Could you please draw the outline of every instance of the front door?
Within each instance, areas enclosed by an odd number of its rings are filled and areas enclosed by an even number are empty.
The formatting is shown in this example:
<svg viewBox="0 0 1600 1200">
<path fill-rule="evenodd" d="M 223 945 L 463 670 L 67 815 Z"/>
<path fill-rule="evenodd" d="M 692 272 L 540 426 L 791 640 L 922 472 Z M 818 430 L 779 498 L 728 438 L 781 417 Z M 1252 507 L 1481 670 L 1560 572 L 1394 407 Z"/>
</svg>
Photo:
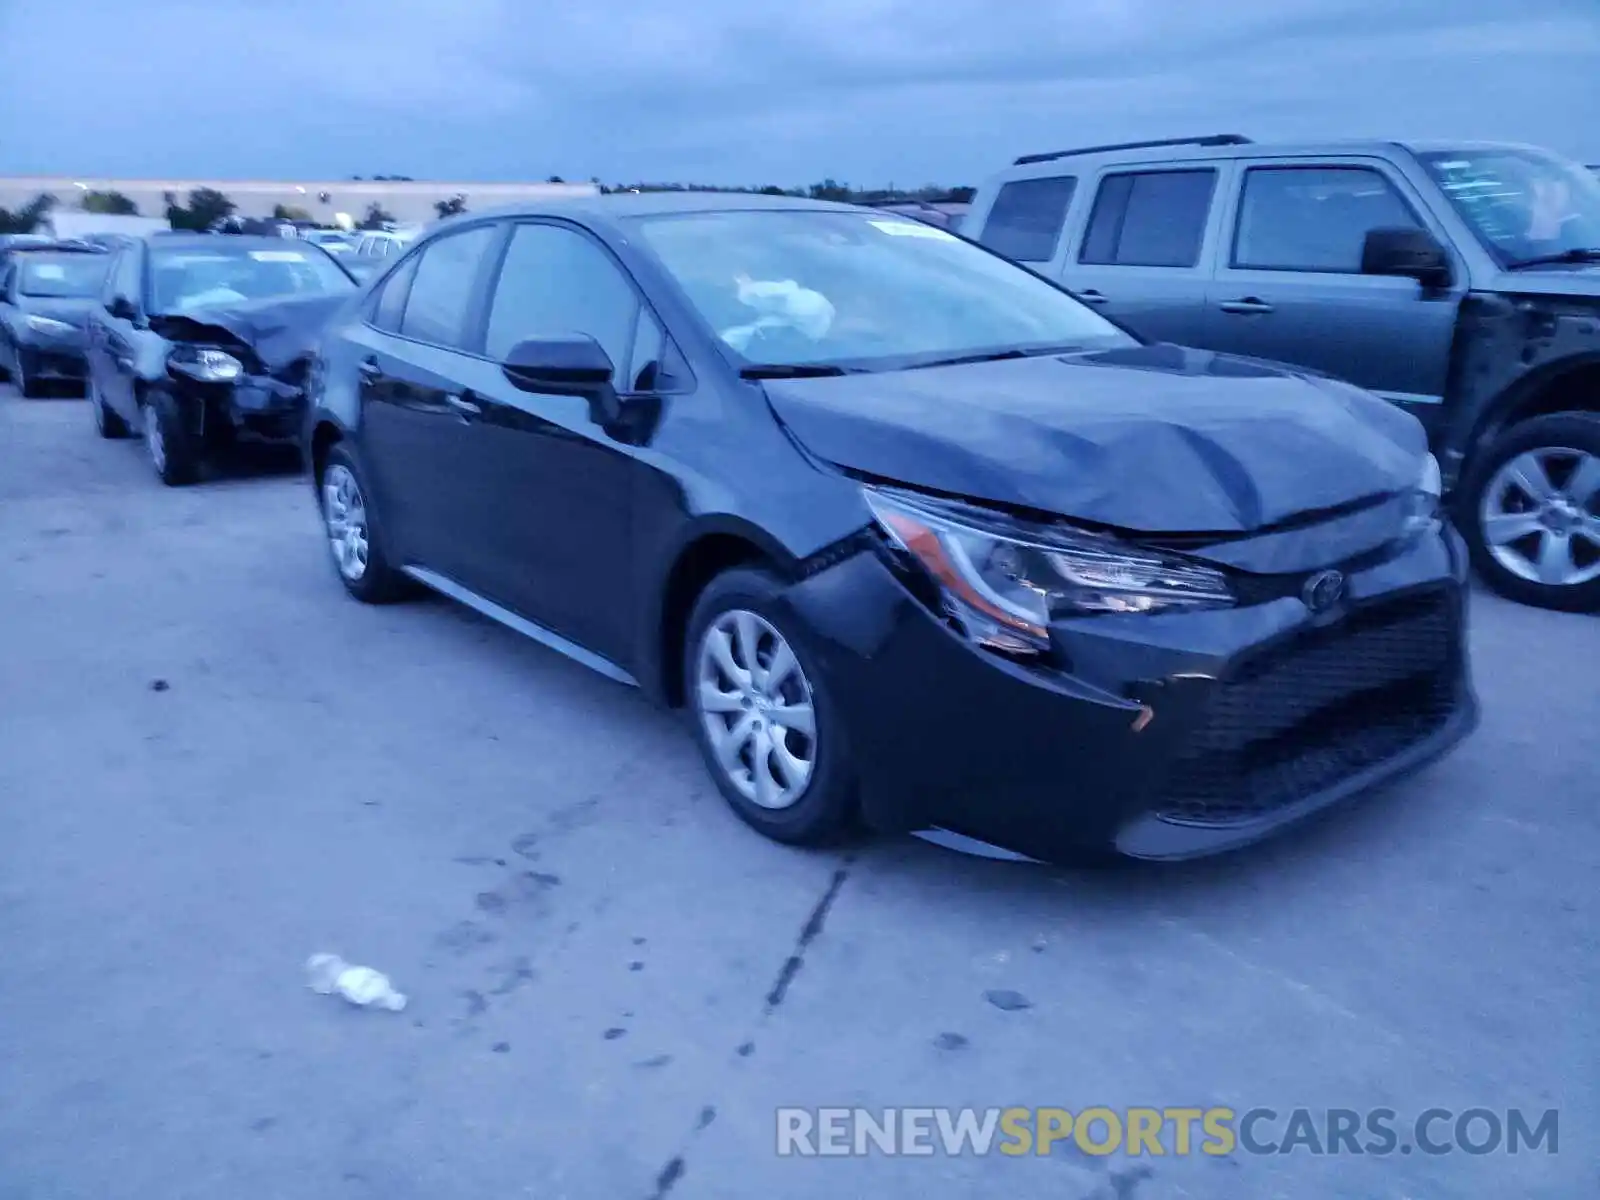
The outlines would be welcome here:
<svg viewBox="0 0 1600 1200">
<path fill-rule="evenodd" d="M 473 380 L 474 398 L 485 409 L 477 427 L 483 471 L 497 479 L 493 507 L 482 518 L 496 533 L 492 588 L 515 611 L 623 667 L 632 656 L 631 511 L 635 465 L 630 448 L 597 423 L 589 401 L 579 396 L 525 392 L 508 381 L 498 365 L 518 342 L 542 336 L 588 334 L 604 348 L 616 369 L 615 386 L 623 396 L 651 389 L 665 343 L 658 323 L 642 302 L 628 274 L 596 239 L 579 229 L 559 223 L 525 222 L 514 226 L 487 311 L 483 339 L 484 359 Z"/>
<path fill-rule="evenodd" d="M 1379 159 L 1353 159 L 1253 161 L 1244 169 L 1228 214 L 1229 237 L 1220 256 L 1206 316 L 1205 344 L 1210 348 L 1309 367 L 1343 379 L 1410 406 L 1438 405 L 1443 395 L 1462 286 L 1430 292 L 1414 280 L 1361 274 L 1362 245 L 1368 230 L 1383 227 L 1426 227 L 1443 240 L 1405 180 Z"/>
</svg>

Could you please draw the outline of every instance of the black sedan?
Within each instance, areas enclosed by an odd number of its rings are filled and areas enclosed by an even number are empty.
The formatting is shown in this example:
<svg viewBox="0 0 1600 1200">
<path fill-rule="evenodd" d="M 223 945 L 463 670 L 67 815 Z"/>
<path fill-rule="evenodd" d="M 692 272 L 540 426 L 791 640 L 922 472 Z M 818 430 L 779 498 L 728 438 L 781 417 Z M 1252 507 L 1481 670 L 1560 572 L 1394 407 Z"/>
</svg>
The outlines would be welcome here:
<svg viewBox="0 0 1600 1200">
<path fill-rule="evenodd" d="M 89 321 L 87 394 L 100 435 L 115 439 L 140 430 L 158 476 L 171 486 L 193 482 L 207 458 L 240 441 L 292 443 L 302 428 L 306 404 L 305 377 L 315 340 L 329 315 L 358 289 L 355 281 L 328 253 L 308 243 L 277 238 L 223 237 L 195 234 L 128 239 L 115 253 L 102 296 Z"/>
<path fill-rule="evenodd" d="M 1464 644 L 1466 564 L 1461 541 L 1438 513 L 1439 473 L 1417 421 L 1362 390 L 1281 367 L 1141 341 L 1034 274 L 932 226 L 861 208 L 773 197 L 609 196 L 450 220 L 419 242 L 326 330 L 305 443 L 334 563 L 346 589 L 361 601 L 392 600 L 418 581 L 688 713 L 712 778 L 738 815 L 769 837 L 802 844 L 833 837 L 856 818 L 974 848 L 1056 860 L 1089 851 L 1172 859 L 1235 847 L 1423 765 L 1460 741 L 1477 721 Z"/>
<path fill-rule="evenodd" d="M 108 258 L 100 249 L 43 243 L 8 250 L 0 259 L 0 362 L 23 397 L 34 397 L 48 384 L 64 382 L 76 384 L 83 379 L 85 324 L 101 290 Z"/>
</svg>

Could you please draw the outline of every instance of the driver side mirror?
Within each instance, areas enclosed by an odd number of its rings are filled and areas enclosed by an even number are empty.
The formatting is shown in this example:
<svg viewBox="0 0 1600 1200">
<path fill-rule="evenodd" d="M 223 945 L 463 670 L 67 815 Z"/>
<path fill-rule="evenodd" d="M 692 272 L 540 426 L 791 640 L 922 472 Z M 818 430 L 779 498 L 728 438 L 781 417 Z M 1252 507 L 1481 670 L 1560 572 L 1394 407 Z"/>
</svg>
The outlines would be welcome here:
<svg viewBox="0 0 1600 1200">
<path fill-rule="evenodd" d="M 1413 278 L 1427 288 L 1442 288 L 1450 286 L 1452 276 L 1448 252 L 1432 234 L 1422 228 L 1374 228 L 1366 233 L 1362 250 L 1361 273 L 1371 275 Z"/>
<path fill-rule="evenodd" d="M 116 296 L 107 306 L 107 310 L 114 319 L 134 321 L 138 318 L 137 309 L 133 302 L 126 296 Z"/>
<path fill-rule="evenodd" d="M 590 399 L 592 416 L 602 426 L 614 422 L 621 416 L 621 402 L 614 385 L 615 369 L 607 353 L 593 337 L 575 333 L 568 335 L 524 340 L 513 347 L 502 364 L 502 372 L 512 384 L 523 391 L 580 396 Z"/>
</svg>

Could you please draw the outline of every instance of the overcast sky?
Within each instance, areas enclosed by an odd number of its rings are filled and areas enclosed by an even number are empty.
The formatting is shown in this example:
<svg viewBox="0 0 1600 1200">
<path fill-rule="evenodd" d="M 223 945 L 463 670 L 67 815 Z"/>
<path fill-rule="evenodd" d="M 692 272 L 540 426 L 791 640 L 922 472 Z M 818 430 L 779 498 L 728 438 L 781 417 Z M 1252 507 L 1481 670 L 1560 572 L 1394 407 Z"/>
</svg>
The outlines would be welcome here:
<svg viewBox="0 0 1600 1200">
<path fill-rule="evenodd" d="M 1600 0 L 790 0 L 677 0 L 674 4 L 613 0 L 0 0 L 0 173 L 289 179 L 394 173 L 437 179 L 588 178 L 800 185 L 829 176 L 861 186 L 974 183 L 1018 153 L 1124 139 L 1225 131 L 1256 137 L 1450 137 L 1531 141 L 1600 163 Z"/>
</svg>

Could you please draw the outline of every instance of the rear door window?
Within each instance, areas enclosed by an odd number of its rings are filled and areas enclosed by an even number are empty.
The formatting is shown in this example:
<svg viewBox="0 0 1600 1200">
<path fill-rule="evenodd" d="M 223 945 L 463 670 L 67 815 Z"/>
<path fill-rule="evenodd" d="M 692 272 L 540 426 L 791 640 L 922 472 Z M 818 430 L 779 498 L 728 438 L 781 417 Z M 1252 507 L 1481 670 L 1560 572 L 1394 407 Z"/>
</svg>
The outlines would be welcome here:
<svg viewBox="0 0 1600 1200">
<path fill-rule="evenodd" d="M 402 336 L 444 347 L 462 348 L 466 337 L 467 321 L 485 258 L 498 231 L 494 226 L 484 225 L 437 239 L 423 249 L 413 274 L 400 326 Z"/>
<path fill-rule="evenodd" d="M 1106 176 L 1101 183 L 1079 256 L 1080 264 L 1182 268 L 1197 266 L 1216 185 L 1217 171 L 1202 169 L 1118 173 Z"/>
<path fill-rule="evenodd" d="M 983 227 L 983 235 L 978 240 L 993 251 L 1017 262 L 1038 263 L 1050 262 L 1056 255 L 1056 251 L 1078 181 L 1070 174 L 1049 179 L 1015 179 L 1001 187 Z"/>
</svg>

